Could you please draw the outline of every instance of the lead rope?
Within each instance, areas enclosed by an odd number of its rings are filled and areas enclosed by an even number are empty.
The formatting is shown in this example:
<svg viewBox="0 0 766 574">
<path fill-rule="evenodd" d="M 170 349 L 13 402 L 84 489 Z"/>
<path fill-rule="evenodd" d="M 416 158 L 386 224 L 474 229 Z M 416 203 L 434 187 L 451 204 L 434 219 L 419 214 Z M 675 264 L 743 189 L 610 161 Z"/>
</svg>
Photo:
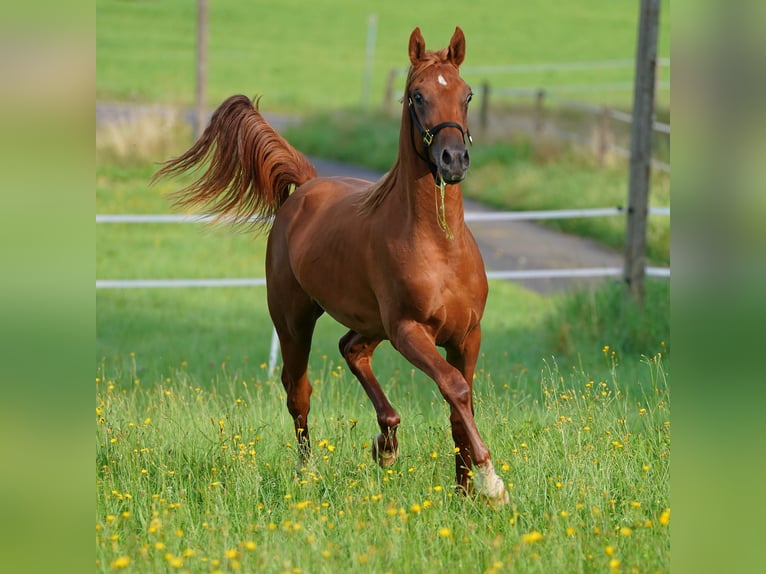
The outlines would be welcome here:
<svg viewBox="0 0 766 574">
<path fill-rule="evenodd" d="M 446 183 L 439 173 L 439 184 L 435 187 L 440 191 L 435 196 L 437 218 L 437 222 L 440 228 L 444 233 L 446 238 L 449 240 L 454 240 L 454 235 L 449 226 L 447 221 L 446 214 L 445 197 Z M 441 207 L 439 204 L 439 198 L 441 201 Z"/>
</svg>

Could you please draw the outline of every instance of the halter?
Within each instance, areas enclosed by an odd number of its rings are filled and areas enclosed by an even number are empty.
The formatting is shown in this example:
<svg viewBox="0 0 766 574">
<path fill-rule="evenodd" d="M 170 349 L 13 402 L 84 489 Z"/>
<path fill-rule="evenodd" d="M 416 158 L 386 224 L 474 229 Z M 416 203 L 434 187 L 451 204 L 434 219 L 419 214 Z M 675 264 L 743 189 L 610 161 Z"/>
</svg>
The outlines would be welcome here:
<svg viewBox="0 0 766 574">
<path fill-rule="evenodd" d="M 464 129 L 460 124 L 450 121 L 440 123 L 430 128 L 424 128 L 415 111 L 412 98 L 408 96 L 408 105 L 411 118 L 413 124 L 421 136 L 426 154 L 424 157 L 417 149 L 412 131 L 410 133 L 416 154 L 427 163 L 437 186 L 440 184 L 437 178 L 438 167 L 430 157 L 429 150 L 434 138 L 439 131 L 445 128 L 451 127 L 459 130 L 465 146 L 466 137 L 471 146 L 473 142 L 469 129 Z"/>
<path fill-rule="evenodd" d="M 425 158 L 418 150 L 412 130 L 410 132 L 413 147 L 417 155 L 426 162 L 432 175 L 435 184 L 440 193 L 436 198 L 437 222 L 448 240 L 452 240 L 454 236 L 447 222 L 446 216 L 445 197 L 445 191 L 446 183 L 438 172 L 438 167 L 430 156 L 429 150 L 434 138 L 439 131 L 445 128 L 451 127 L 459 130 L 465 146 L 466 137 L 471 145 L 473 142 L 469 129 L 464 129 L 460 124 L 450 121 L 440 123 L 429 129 L 424 128 L 415 111 L 412 98 L 408 96 L 408 106 L 412 123 L 419 133 L 421 137 L 426 154 Z M 441 209 L 439 205 L 439 196 L 441 200 Z"/>
</svg>

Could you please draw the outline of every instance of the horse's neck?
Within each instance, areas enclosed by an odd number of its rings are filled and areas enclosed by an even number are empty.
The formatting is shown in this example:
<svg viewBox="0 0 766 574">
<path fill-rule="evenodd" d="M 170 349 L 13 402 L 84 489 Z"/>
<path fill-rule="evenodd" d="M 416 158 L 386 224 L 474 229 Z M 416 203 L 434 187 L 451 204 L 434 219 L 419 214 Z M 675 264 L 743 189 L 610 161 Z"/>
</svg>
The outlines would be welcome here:
<svg viewBox="0 0 766 574">
<path fill-rule="evenodd" d="M 408 212 L 406 215 L 409 223 L 424 232 L 432 232 L 439 236 L 445 237 L 451 233 L 455 237 L 462 237 L 464 226 L 464 217 L 462 191 L 461 184 L 445 185 L 443 200 L 440 187 L 436 183 L 428 167 L 421 161 L 417 159 L 409 162 L 400 161 L 400 184 L 407 201 L 401 203 L 406 204 Z"/>
</svg>

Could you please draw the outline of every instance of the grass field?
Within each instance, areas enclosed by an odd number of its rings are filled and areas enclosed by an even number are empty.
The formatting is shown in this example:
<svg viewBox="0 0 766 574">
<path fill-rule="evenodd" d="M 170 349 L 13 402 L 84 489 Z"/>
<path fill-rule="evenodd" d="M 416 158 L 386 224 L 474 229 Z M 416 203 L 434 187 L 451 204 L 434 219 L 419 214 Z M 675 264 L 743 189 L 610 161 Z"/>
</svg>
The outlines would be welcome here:
<svg viewBox="0 0 766 574">
<path fill-rule="evenodd" d="M 511 507 L 496 511 L 452 493 L 453 468 L 447 409 L 434 384 L 383 344 L 375 356 L 376 371 L 393 404 L 402 412 L 402 458 L 391 471 L 380 470 L 369 456 L 369 441 L 376 432 L 373 409 L 337 353 L 337 340 L 345 330 L 327 318 L 320 320 L 312 352 L 314 463 L 295 473 L 295 445 L 280 383 L 265 370 L 271 329 L 262 289 L 120 290 L 97 292 L 96 398 L 96 571 L 281 572 L 326 572 L 358 567 L 373 572 L 436 572 L 454 570 L 485 572 L 661 572 L 669 570 L 669 393 L 665 362 L 668 353 L 667 282 L 650 283 L 646 313 L 625 306 L 618 284 L 601 291 L 555 298 L 543 297 L 507 282 L 492 282 L 476 385 L 477 421 L 511 494 Z M 97 274 L 99 278 L 261 276 L 264 240 L 222 229 L 183 225 L 97 226 Z M 176 186 L 167 182 L 150 189 L 145 185 L 154 167 L 143 160 L 117 162 L 101 155 L 97 175 L 97 212 L 168 212 L 164 193 Z"/>
<path fill-rule="evenodd" d="M 445 8 L 443 2 L 425 0 L 415 3 L 398 0 L 384 3 L 339 0 L 311 3 L 293 0 L 267 4 L 242 0 L 215 0 L 209 7 L 209 106 L 214 107 L 230 94 L 264 95 L 264 106 L 271 111 L 308 112 L 361 105 L 368 15 L 377 13 L 378 25 L 370 103 L 380 105 L 388 70 L 407 65 L 407 41 L 412 28 L 421 26 L 429 47 L 444 47 L 456 25 L 460 25 L 468 37 L 466 67 L 531 63 L 629 59 L 634 58 L 638 11 L 636 3 L 587 0 L 565 3 L 543 0 L 534 3 L 499 0 L 478 0 Z M 140 1 L 96 0 L 97 31 L 97 99 L 191 104 L 194 98 L 196 3 L 186 0 Z M 466 78 L 477 84 L 487 79 L 501 86 L 631 82 L 632 69 L 609 71 L 542 73 L 485 77 L 478 73 Z M 669 2 L 664 2 L 659 44 L 659 55 L 668 57 L 670 49 Z M 604 97 L 622 105 L 630 102 L 630 90 L 617 93 L 592 94 L 593 99 Z M 667 107 L 667 93 L 663 91 L 661 105 Z M 670 73 L 663 69 L 662 77 L 666 80 Z"/>
<path fill-rule="evenodd" d="M 607 380 L 592 380 L 583 373 L 563 374 L 552 364 L 538 377 L 539 392 L 532 394 L 490 385 L 483 374 L 477 380 L 476 418 L 495 455 L 495 462 L 510 491 L 512 504 L 498 511 L 453 493 L 452 445 L 447 423 L 448 411 L 439 397 L 417 401 L 391 393 L 402 414 L 400 461 L 390 470 L 379 469 L 369 456 L 370 438 L 377 432 L 362 390 L 343 368 L 336 368 L 329 359 L 324 370 L 314 373 L 313 460 L 296 471 L 296 449 L 280 383 L 254 368 L 244 377 L 221 377 L 214 388 L 203 387 L 194 374 L 183 367 L 161 381 L 147 381 L 132 371 L 100 370 L 96 379 L 96 571 L 173 572 L 336 572 L 344 568 L 370 572 L 669 572 L 669 396 L 660 360 L 647 360 L 642 383 L 624 387 L 617 368 Z"/>
<path fill-rule="evenodd" d="M 295 442 L 281 384 L 266 368 L 271 332 L 263 288 L 159 290 L 99 290 L 96 294 L 96 572 L 285 572 L 293 574 L 350 570 L 377 572 L 668 572 L 670 568 L 670 490 L 669 289 L 666 281 L 648 282 L 646 309 L 638 309 L 624 298 L 620 284 L 608 284 L 596 291 L 545 297 L 508 282 L 492 281 L 483 327 L 483 345 L 475 383 L 476 420 L 511 497 L 510 506 L 497 510 L 453 493 L 454 463 L 447 408 L 434 384 L 384 344 L 375 355 L 375 371 L 401 416 L 401 460 L 384 472 L 369 457 L 369 440 L 378 432 L 370 402 L 337 353 L 337 341 L 345 330 L 326 317 L 319 321 L 311 356 L 313 458 L 308 466 L 296 470 Z M 379 24 L 372 97 L 375 104 L 388 69 L 406 62 L 406 40 L 413 26 L 421 25 L 429 45 L 444 45 L 456 23 L 468 34 L 468 65 L 632 58 L 636 14 L 631 2 L 519 3 L 481 1 L 444 11 L 443 3 L 287 2 L 268 4 L 218 0 L 211 3 L 209 104 L 214 105 L 233 92 L 265 94 L 263 109 L 304 113 L 359 106 L 367 14 L 377 12 Z M 193 93 L 194 2 L 97 1 L 97 98 L 189 104 Z M 228 230 L 190 225 L 97 225 L 97 279 L 263 276 L 265 239 Z M 146 185 L 157 164 L 188 142 L 188 130 L 139 124 L 105 136 L 97 132 L 96 213 L 168 213 L 166 194 L 182 182 Z M 607 193 L 621 177 L 610 173 L 569 181 L 578 164 L 535 163 L 523 146 L 477 149 L 474 178 L 489 192 L 502 197 L 504 177 L 516 182 L 513 201 L 536 201 L 534 189 L 554 189 L 557 196 L 575 196 L 588 184 Z M 667 55 L 669 27 L 664 20 L 660 52 Z M 390 153 L 384 130 L 372 130 L 384 136 L 374 148 Z M 491 155 L 509 160 L 499 173 Z"/>
</svg>

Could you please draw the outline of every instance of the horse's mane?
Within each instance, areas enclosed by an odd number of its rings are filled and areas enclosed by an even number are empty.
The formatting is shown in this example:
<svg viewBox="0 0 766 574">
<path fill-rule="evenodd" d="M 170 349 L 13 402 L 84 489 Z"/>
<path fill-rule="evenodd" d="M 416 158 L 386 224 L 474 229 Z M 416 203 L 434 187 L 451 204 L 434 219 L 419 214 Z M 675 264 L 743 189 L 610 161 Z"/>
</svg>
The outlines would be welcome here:
<svg viewBox="0 0 766 574">
<path fill-rule="evenodd" d="M 411 122 L 407 109 L 406 96 L 412 83 L 417 76 L 427 69 L 435 65 L 449 63 L 448 56 L 448 47 L 437 51 L 426 51 L 417 66 L 411 65 L 408 71 L 405 92 L 403 97 L 402 128 L 406 125 L 406 129 L 401 129 L 400 134 L 399 153 L 392 168 L 388 172 L 369 188 L 360 203 L 360 214 L 367 215 L 373 213 L 395 187 L 399 176 L 402 150 L 404 143 L 401 138 L 412 129 Z"/>
</svg>

